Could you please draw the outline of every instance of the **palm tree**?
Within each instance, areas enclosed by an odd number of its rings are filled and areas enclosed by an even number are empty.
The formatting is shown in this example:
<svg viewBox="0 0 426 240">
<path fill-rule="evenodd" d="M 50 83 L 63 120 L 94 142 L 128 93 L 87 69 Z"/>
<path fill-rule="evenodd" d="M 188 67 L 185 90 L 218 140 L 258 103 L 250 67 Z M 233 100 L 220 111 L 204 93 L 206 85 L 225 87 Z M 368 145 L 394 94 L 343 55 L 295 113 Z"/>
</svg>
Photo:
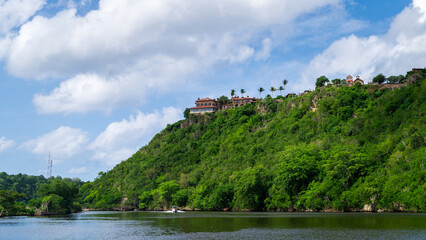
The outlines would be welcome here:
<svg viewBox="0 0 426 240">
<path fill-rule="evenodd" d="M 261 98 L 261 93 L 264 91 L 266 91 L 261 87 L 258 89 L 260 98 Z"/>
<path fill-rule="evenodd" d="M 243 97 L 243 94 L 247 92 L 243 89 L 241 89 L 241 97 Z"/>
<path fill-rule="evenodd" d="M 282 86 L 279 87 L 280 95 L 282 95 L 282 91 L 284 90 L 284 87 Z"/>
<path fill-rule="evenodd" d="M 233 88 L 231 91 L 231 97 L 232 99 L 235 94 L 235 90 Z"/>
<path fill-rule="evenodd" d="M 288 82 L 285 78 L 283 81 L 284 89 L 282 90 L 285 90 L 285 86 L 286 86 Z"/>
<path fill-rule="evenodd" d="M 272 94 L 272 98 L 273 98 L 273 94 L 277 89 L 275 87 L 271 87 L 270 90 Z"/>
</svg>

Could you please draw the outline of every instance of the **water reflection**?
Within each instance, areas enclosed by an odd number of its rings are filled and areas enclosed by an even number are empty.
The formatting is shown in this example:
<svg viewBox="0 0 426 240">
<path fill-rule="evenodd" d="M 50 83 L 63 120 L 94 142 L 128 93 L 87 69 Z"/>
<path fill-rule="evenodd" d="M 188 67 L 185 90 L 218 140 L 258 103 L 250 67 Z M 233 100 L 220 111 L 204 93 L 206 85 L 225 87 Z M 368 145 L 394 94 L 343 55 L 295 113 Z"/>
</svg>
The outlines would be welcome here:
<svg viewBox="0 0 426 240">
<path fill-rule="evenodd" d="M 281 239 L 285 238 L 326 239 L 426 239 L 426 214 L 407 214 L 341 213 L 337 214 L 331 213 L 239 213 L 207 212 L 187 212 L 180 214 L 176 214 L 157 212 L 87 212 L 63 216 L 41 217 L 12 217 L 0 219 L 0 239 L 137 239 L 145 238 L 162 239 Z"/>
</svg>

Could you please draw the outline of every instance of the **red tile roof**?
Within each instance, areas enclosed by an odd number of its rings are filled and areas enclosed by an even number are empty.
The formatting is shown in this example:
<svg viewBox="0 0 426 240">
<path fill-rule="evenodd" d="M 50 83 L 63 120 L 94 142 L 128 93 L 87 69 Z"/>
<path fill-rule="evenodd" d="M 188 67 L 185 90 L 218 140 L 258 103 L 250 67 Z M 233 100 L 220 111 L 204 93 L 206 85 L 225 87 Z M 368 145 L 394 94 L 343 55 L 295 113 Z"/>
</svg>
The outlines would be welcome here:
<svg viewBox="0 0 426 240">
<path fill-rule="evenodd" d="M 214 108 L 219 109 L 215 106 L 211 106 L 213 105 L 209 106 L 201 106 L 189 108 L 190 109 L 195 109 L 210 108 Z"/>
</svg>

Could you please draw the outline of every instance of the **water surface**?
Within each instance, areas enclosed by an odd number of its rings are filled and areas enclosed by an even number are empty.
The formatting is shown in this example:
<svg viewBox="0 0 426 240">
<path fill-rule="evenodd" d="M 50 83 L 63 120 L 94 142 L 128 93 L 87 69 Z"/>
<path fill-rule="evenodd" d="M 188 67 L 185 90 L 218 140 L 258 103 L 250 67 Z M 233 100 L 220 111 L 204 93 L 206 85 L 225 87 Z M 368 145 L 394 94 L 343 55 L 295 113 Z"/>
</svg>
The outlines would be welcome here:
<svg viewBox="0 0 426 240">
<path fill-rule="evenodd" d="M 204 212 L 188 212 L 176 214 L 159 212 L 86 212 L 63 216 L 39 217 L 9 217 L 0 219 L 0 239 L 426 239 L 426 214 L 372 213 L 264 213 Z"/>
</svg>

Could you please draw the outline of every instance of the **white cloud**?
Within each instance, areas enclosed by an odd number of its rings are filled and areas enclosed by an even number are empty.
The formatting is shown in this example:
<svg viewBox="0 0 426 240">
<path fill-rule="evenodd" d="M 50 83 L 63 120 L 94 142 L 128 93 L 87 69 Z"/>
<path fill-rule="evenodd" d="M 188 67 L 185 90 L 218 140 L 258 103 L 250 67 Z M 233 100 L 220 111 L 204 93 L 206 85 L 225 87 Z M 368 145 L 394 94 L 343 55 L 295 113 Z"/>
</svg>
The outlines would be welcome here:
<svg viewBox="0 0 426 240">
<path fill-rule="evenodd" d="M 262 40 L 262 48 L 261 50 L 257 52 L 256 57 L 255 55 L 256 60 L 265 60 L 269 58 L 272 46 L 272 42 L 270 38 L 264 38 L 266 39 Z"/>
<path fill-rule="evenodd" d="M 167 125 L 181 119 L 182 110 L 171 107 L 168 108 L 164 108 L 161 112 L 157 111 L 156 112 L 145 114 L 139 111 L 136 116 L 132 115 L 127 119 L 109 124 L 107 128 L 100 134 L 98 136 L 95 141 L 90 144 L 89 148 L 94 151 L 93 159 L 94 159 L 106 162 L 110 167 L 129 157 L 140 147 L 153 137 L 153 135 L 162 129 Z"/>
<path fill-rule="evenodd" d="M 24 23 L 40 9 L 45 4 L 45 0 L 24 0 L 26 1 L 18 0 L 0 0 L 0 36 L 9 32 L 13 28 L 18 26 Z"/>
<path fill-rule="evenodd" d="M 147 86 L 156 89 L 166 86 L 172 88 L 182 82 L 189 73 L 196 73 L 221 62 L 236 63 L 253 59 L 267 59 L 270 51 L 270 42 L 265 39 L 259 53 L 252 47 L 260 44 L 251 41 L 258 35 L 273 26 L 288 24 L 299 16 L 325 6 L 337 3 L 341 0 L 294 1 L 290 0 L 228 0 L 208 1 L 190 0 L 182 1 L 166 0 L 162 1 L 100 0 L 98 10 L 91 11 L 84 16 L 77 16 L 75 9 L 64 10 L 51 18 L 37 16 L 21 27 L 19 35 L 12 39 L 6 59 L 7 70 L 15 76 L 32 79 L 61 78 L 68 79 L 48 95 L 36 94 L 34 101 L 40 112 L 48 113 L 63 112 L 83 112 L 105 107 L 113 108 L 118 104 L 141 99 L 140 95 L 122 93 L 137 91 L 144 93 Z M 100 95 L 98 88 L 84 90 L 85 95 L 73 93 L 81 91 L 81 87 L 84 82 L 99 84 L 99 88 L 110 94 L 112 88 L 115 101 Z M 91 100 L 88 107 L 84 105 L 87 95 L 99 96 L 99 100 Z"/>
<path fill-rule="evenodd" d="M 426 1 L 422 0 L 413 0 L 413 7 L 418 9 L 423 15 L 419 20 L 420 22 L 424 22 L 426 19 Z"/>
<path fill-rule="evenodd" d="M 4 137 L 1 137 L 0 140 L 0 153 L 6 151 L 8 149 L 9 149 L 15 145 L 15 142 L 13 140 L 9 140 Z"/>
<path fill-rule="evenodd" d="M 388 32 L 383 36 L 358 37 L 354 35 L 340 39 L 331 44 L 328 48 L 318 55 L 310 62 L 302 76 L 302 81 L 295 85 L 294 88 L 300 91 L 314 85 L 315 80 L 318 76 L 325 75 L 332 78 L 336 77 L 343 78 L 348 74 L 359 75 L 365 80 L 369 80 L 375 75 L 382 72 L 386 75 L 397 75 L 402 74 L 414 67 L 423 67 L 426 62 L 426 49 L 424 46 L 426 42 L 426 22 L 419 21 L 424 15 L 422 8 L 418 7 L 415 0 L 414 5 L 406 8 L 394 19 Z"/>
<path fill-rule="evenodd" d="M 40 9 L 45 4 L 45 0 L 28 0 L 24 1 L 20 0 L 0 0 L 0 62 L 7 55 L 12 41 L 12 38 L 15 34 L 14 28 L 18 27 L 24 23 Z"/>
<path fill-rule="evenodd" d="M 99 111 L 108 112 L 121 104 L 128 102 L 135 104 L 139 104 L 143 103 L 145 95 L 151 90 L 158 88 L 163 89 L 167 89 L 171 87 L 167 83 L 166 79 L 173 78 L 183 84 L 185 80 L 182 75 L 188 72 L 193 71 L 192 66 L 196 64 L 187 59 L 177 60 L 159 56 L 146 61 L 141 61 L 129 72 L 110 77 L 104 77 L 97 74 L 82 74 L 62 82 L 59 87 L 54 89 L 48 94 L 35 94 L 33 101 L 39 112 L 40 113 L 84 113 L 90 111 Z M 147 78 L 151 81 L 142 81 Z M 145 69 L 149 69 L 148 73 Z"/>
<path fill-rule="evenodd" d="M 89 140 L 86 133 L 79 129 L 69 128 L 71 127 L 62 126 L 55 130 L 31 140 L 26 142 L 21 145 L 21 148 L 34 154 L 41 156 L 47 156 L 49 152 L 50 152 L 55 162 L 61 161 L 65 159 L 68 159 L 85 150 L 87 144 Z"/>
</svg>

